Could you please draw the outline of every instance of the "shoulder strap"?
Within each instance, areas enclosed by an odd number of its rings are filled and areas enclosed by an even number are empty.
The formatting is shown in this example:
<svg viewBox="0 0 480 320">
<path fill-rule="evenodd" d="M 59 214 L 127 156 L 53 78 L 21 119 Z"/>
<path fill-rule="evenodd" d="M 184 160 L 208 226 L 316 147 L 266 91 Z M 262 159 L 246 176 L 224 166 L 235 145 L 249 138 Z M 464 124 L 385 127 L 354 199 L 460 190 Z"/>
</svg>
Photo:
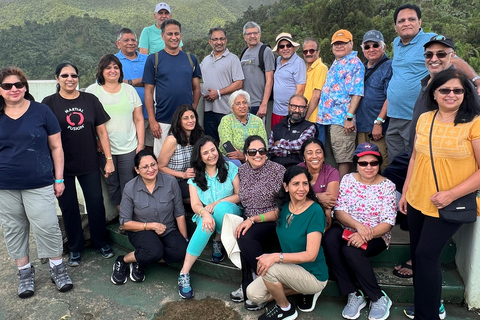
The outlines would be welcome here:
<svg viewBox="0 0 480 320">
<path fill-rule="evenodd" d="M 190 53 L 186 53 L 190 64 L 192 68 L 192 72 L 196 71 L 195 70 L 195 67 L 192 60 L 191 55 Z"/>
<path fill-rule="evenodd" d="M 157 52 L 159 51 L 155 52 L 155 56 L 154 71 L 154 79 L 156 79 L 157 71 L 159 56 L 159 52 Z"/>
<path fill-rule="evenodd" d="M 365 74 L 364 82 L 366 82 L 369 77 L 375 72 L 378 67 L 388 60 L 390 59 L 386 58 L 382 60 L 372 69 L 371 70 L 366 76 Z"/>
<path fill-rule="evenodd" d="M 259 68 L 261 69 L 264 74 L 265 72 L 264 54 L 266 47 L 269 45 L 267 44 L 262 44 L 259 50 Z"/>
<path fill-rule="evenodd" d="M 435 169 L 433 157 L 432 144 L 432 135 L 434 123 L 435 118 L 438 112 L 438 110 L 437 110 L 434 115 L 432 121 L 429 137 L 429 146 L 430 154 L 432 169 L 436 186 L 437 192 L 439 192 L 438 183 Z"/>
<path fill-rule="evenodd" d="M 248 48 L 249 47 L 244 47 L 241 52 L 239 59 L 241 60 L 243 57 L 243 56 Z"/>
</svg>

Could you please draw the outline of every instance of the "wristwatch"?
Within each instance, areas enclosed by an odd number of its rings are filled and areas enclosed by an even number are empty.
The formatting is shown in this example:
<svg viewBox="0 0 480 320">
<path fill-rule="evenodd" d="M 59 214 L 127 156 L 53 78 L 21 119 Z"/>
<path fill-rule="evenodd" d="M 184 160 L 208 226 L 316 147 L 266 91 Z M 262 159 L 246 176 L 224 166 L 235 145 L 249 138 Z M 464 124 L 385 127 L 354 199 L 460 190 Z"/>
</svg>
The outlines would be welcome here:
<svg viewBox="0 0 480 320">
<path fill-rule="evenodd" d="M 131 79 L 127 81 L 129 85 L 133 85 L 133 83 Z"/>
<path fill-rule="evenodd" d="M 376 119 L 374 121 L 374 125 L 380 125 L 380 126 L 384 123 Z"/>
<path fill-rule="evenodd" d="M 283 261 L 283 252 L 281 252 L 279 258 L 279 263 L 282 263 Z"/>
<path fill-rule="evenodd" d="M 354 118 L 352 117 L 347 117 L 346 120 L 349 121 L 353 121 Z"/>
</svg>

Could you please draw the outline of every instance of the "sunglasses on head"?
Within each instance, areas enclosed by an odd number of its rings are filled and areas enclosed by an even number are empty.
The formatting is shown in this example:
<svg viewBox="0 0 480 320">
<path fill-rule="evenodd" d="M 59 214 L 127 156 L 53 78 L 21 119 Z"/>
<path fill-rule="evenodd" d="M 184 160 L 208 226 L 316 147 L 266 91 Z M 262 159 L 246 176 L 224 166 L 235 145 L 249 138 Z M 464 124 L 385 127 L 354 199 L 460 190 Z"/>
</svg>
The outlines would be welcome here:
<svg viewBox="0 0 480 320">
<path fill-rule="evenodd" d="M 448 53 L 444 51 L 439 51 L 435 53 L 435 52 L 428 51 L 423 54 L 426 59 L 432 59 L 435 54 L 439 59 L 440 59 L 444 58 L 452 52 L 450 52 Z"/>
<path fill-rule="evenodd" d="M 374 48 L 379 48 L 380 46 L 380 44 L 379 43 L 375 43 L 372 45 L 365 45 L 363 46 L 364 50 L 368 50 L 373 47 Z"/>
<path fill-rule="evenodd" d="M 294 46 L 290 43 L 286 44 L 283 44 L 278 46 L 279 49 L 283 49 L 286 48 L 284 47 L 291 48 Z"/>
<path fill-rule="evenodd" d="M 456 95 L 460 95 L 464 94 L 465 90 L 463 88 L 451 89 L 445 88 L 441 88 L 443 89 L 438 89 L 438 91 L 440 94 L 447 95 L 451 93 L 449 92 L 453 92 Z"/>
<path fill-rule="evenodd" d="M 14 83 L 2 83 L 0 86 L 3 90 L 11 90 L 14 85 L 17 89 L 21 89 L 25 87 L 26 83 L 22 82 L 18 82 Z"/>
<path fill-rule="evenodd" d="M 257 152 L 261 155 L 266 155 L 267 153 L 267 149 L 264 147 L 257 149 L 248 149 L 246 154 L 252 157 L 256 155 L 257 153 Z"/>
<path fill-rule="evenodd" d="M 60 74 L 60 77 L 65 79 L 69 77 L 69 76 L 74 79 L 78 78 L 79 77 L 78 74 Z"/>
<path fill-rule="evenodd" d="M 303 50 L 303 54 L 305 55 L 309 54 L 312 55 L 317 51 L 319 50 L 311 49 L 307 49 L 309 50 Z"/>
<path fill-rule="evenodd" d="M 379 165 L 379 161 L 370 161 L 372 162 L 364 161 L 358 161 L 357 164 L 361 167 L 367 167 L 369 164 L 371 167 L 375 167 Z"/>
</svg>

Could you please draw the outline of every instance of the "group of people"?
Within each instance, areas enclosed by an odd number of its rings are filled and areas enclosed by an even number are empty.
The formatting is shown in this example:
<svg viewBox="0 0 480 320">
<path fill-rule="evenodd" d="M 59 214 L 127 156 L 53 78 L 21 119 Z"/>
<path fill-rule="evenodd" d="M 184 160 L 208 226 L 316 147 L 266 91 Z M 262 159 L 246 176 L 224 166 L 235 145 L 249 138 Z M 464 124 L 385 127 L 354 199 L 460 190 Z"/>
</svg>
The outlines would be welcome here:
<svg viewBox="0 0 480 320">
<path fill-rule="evenodd" d="M 260 310 L 272 299 L 276 304 L 258 319 L 296 319 L 298 311 L 311 312 L 330 275 L 336 279 L 341 294 L 348 299 L 341 316 L 355 320 L 370 299 L 369 319 L 387 319 L 392 301 L 379 286 L 369 259 L 388 248 L 398 209 L 408 217 L 415 296 L 415 305 L 404 310 L 408 318 L 431 319 L 446 314 L 441 299 L 440 253 L 445 244 L 461 225 L 440 219 L 437 211 L 480 188 L 478 165 L 480 157 L 479 97 L 475 85 L 480 79 L 456 54 L 453 40 L 442 35 L 424 33 L 421 28 L 421 10 L 408 3 L 395 9 L 394 22 L 398 36 L 394 41 L 394 60 L 387 58 L 382 33 L 373 29 L 364 34 L 362 48 L 366 61 L 362 63 L 353 49 L 353 35 L 344 28 L 334 33 L 331 42 L 335 60 L 329 70 L 321 61 L 316 40 L 308 37 L 303 44 L 304 62 L 295 52 L 300 46 L 289 33 L 279 33 L 273 50 L 260 42 L 261 27 L 252 21 L 245 24 L 243 32 L 247 46 L 239 57 L 228 51 L 226 32 L 221 28 L 212 28 L 208 34 L 212 52 L 199 64 L 195 56 L 181 50 L 181 24 L 172 17 L 167 3 L 159 3 L 155 9 L 156 24 L 143 30 L 139 46 L 134 31 L 122 27 L 117 36 L 118 53 L 103 55 L 97 68 L 96 81 L 83 92 L 78 90 L 79 68 L 67 61 L 56 67 L 57 92 L 38 103 L 33 101 L 25 74 L 18 67 L 0 69 L 0 219 L 9 253 L 18 266 L 19 297 L 24 298 L 34 295 L 35 268 L 30 264 L 28 243 L 30 226 L 36 239 L 39 258 L 49 258 L 51 278 L 60 292 L 74 287 L 62 258 L 62 239 L 55 208 L 55 197 L 61 209 L 70 252 L 68 266 L 80 266 L 84 242 L 77 197 L 76 179 L 84 194 L 93 244 L 107 260 L 115 255 L 107 241 L 105 215 L 99 170 L 105 178 L 111 202 L 119 209 L 121 226 L 136 250 L 116 258 L 110 280 L 115 284 L 144 281 L 148 263 L 184 261 L 178 279 L 179 296 L 186 299 L 194 297 L 189 272 L 214 233 L 212 261 L 219 264 L 227 255 L 222 240 L 222 227 L 227 214 L 243 217 L 233 233 L 228 231 L 240 249 L 241 286 L 229 296 L 235 302 L 244 302 L 247 310 Z M 268 140 L 264 120 L 272 89 L 274 103 L 271 132 Z M 324 161 L 326 140 L 330 142 L 338 170 Z M 192 208 L 196 230 L 188 235 L 185 206 Z M 203 95 L 205 107 L 203 128 L 196 108 Z"/>
</svg>

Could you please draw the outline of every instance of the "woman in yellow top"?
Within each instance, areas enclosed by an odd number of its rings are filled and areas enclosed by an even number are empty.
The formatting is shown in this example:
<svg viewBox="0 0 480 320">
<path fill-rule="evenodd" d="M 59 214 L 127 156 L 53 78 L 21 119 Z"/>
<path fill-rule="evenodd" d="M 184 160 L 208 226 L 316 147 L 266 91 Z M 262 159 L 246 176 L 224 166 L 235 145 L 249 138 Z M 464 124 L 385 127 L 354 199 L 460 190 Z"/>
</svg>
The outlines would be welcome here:
<svg viewBox="0 0 480 320">
<path fill-rule="evenodd" d="M 438 73 L 427 88 L 427 103 L 430 111 L 421 115 L 417 123 L 414 149 L 410 161 L 401 199 L 399 205 L 402 212 L 408 215 L 408 223 L 410 227 L 410 239 L 414 288 L 414 307 L 407 308 L 406 312 L 413 313 L 416 320 L 437 318 L 445 312 L 441 300 L 442 279 L 440 267 L 440 253 L 447 242 L 462 225 L 439 219 L 438 209 L 442 209 L 453 201 L 480 188 L 480 173 L 478 165 L 480 159 L 480 103 L 475 89 L 466 76 L 457 70 L 450 69 Z M 435 117 L 432 135 L 432 147 L 435 169 L 438 181 L 439 193 L 437 191 L 430 158 L 429 138 L 433 117 Z M 479 202 L 477 197 L 477 209 Z"/>
</svg>

